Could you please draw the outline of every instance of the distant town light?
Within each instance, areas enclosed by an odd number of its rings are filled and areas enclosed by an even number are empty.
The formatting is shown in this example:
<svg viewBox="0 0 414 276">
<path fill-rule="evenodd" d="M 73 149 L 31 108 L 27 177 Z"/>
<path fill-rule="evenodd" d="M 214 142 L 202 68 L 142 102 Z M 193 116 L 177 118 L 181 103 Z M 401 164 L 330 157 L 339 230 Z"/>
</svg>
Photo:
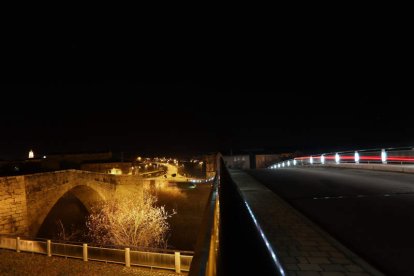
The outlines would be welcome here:
<svg viewBox="0 0 414 276">
<path fill-rule="evenodd" d="M 336 153 L 335 156 L 335 160 L 336 164 L 339 164 L 340 162 L 340 157 L 338 153 Z"/>
<path fill-rule="evenodd" d="M 121 175 L 122 174 L 122 170 L 117 168 L 113 168 L 108 172 L 111 174 L 117 175 Z"/>
<path fill-rule="evenodd" d="M 43 158 L 45 159 L 46 157 L 44 154 Z"/>
<path fill-rule="evenodd" d="M 381 159 L 382 163 L 386 164 L 387 162 L 387 154 L 384 148 L 383 150 L 382 148 L 381 153 Z"/>
<path fill-rule="evenodd" d="M 285 163 L 283 161 L 282 163 L 282 167 L 285 167 Z"/>
<path fill-rule="evenodd" d="M 321 164 L 325 164 L 325 156 L 323 155 L 321 155 L 320 160 L 321 160 Z"/>
<path fill-rule="evenodd" d="M 143 159 L 140 157 L 138 157 L 137 160 L 140 161 Z"/>
<path fill-rule="evenodd" d="M 313 164 L 313 157 L 311 155 L 310 160 L 310 164 Z"/>
<path fill-rule="evenodd" d="M 293 165 L 296 166 L 297 162 L 295 158 L 293 161 Z"/>
<path fill-rule="evenodd" d="M 360 157 L 358 152 L 356 150 L 354 154 L 354 159 L 355 163 L 359 163 Z"/>
<path fill-rule="evenodd" d="M 290 166 L 290 161 L 288 159 L 287 164 L 287 166 Z"/>
<path fill-rule="evenodd" d="M 278 168 L 282 167 L 281 166 L 281 164 L 278 164 Z"/>
<path fill-rule="evenodd" d="M 28 158 L 32 159 L 33 157 L 34 159 L 34 154 L 33 150 L 30 150 L 29 153 Z"/>
</svg>

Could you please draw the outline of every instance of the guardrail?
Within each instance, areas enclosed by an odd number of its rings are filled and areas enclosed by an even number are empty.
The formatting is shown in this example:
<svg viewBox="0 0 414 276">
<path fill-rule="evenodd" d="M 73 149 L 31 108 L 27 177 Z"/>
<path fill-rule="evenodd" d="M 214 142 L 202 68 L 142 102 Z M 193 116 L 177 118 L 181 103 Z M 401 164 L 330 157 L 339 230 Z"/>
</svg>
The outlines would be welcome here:
<svg viewBox="0 0 414 276">
<path fill-rule="evenodd" d="M 48 256 L 61 256 L 71 258 L 81 259 L 84 261 L 99 261 L 122 264 L 128 267 L 133 266 L 138 266 L 172 270 L 178 273 L 182 271 L 189 271 L 192 259 L 192 252 L 188 251 L 182 251 L 162 250 L 165 252 L 151 252 L 136 250 L 129 248 L 108 248 L 91 246 L 85 243 L 81 244 L 54 242 L 50 240 L 34 240 L 25 238 L 5 236 L 0 235 L 0 248 L 5 249 L 14 250 L 17 252 L 29 252 L 47 255 Z"/>
<path fill-rule="evenodd" d="M 264 235 L 257 223 L 242 195 L 238 187 L 233 181 L 228 171 L 220 154 L 216 156 L 216 175 L 206 208 L 193 260 L 191 266 L 189 276 L 240 275 L 285 275 L 284 269 L 280 265 L 276 265 L 274 261 L 274 253 L 270 251 L 268 242 L 264 239 Z"/>
<path fill-rule="evenodd" d="M 215 161 L 216 173 L 203 217 L 200 233 L 197 242 L 194 257 L 190 271 L 189 276 L 212 276 L 217 275 L 218 256 L 219 246 L 220 208 L 219 190 L 221 169 L 220 166 L 221 155 L 217 154 Z"/>
<path fill-rule="evenodd" d="M 273 164 L 268 168 L 273 169 L 284 167 L 303 165 L 346 164 L 352 163 L 355 164 L 380 164 L 403 165 L 414 165 L 414 147 L 406 147 L 404 148 L 393 148 L 373 149 L 327 153 L 298 157 Z"/>
</svg>

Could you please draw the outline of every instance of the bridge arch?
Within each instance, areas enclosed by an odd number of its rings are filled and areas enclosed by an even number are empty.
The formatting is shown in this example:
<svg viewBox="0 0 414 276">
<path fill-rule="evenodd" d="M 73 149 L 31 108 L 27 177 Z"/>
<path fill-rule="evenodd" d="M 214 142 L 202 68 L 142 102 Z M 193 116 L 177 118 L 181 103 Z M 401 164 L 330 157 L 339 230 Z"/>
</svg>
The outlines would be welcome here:
<svg viewBox="0 0 414 276">
<path fill-rule="evenodd" d="M 86 209 L 90 209 L 92 202 L 107 199 L 125 193 L 131 193 L 140 192 L 144 186 L 150 185 L 150 181 L 141 179 L 134 175 L 124 175 L 120 176 L 73 170 L 65 170 L 63 171 L 47 172 L 14 177 L 0 177 L 0 206 L 8 206 L 5 211 L 0 211 L 0 228 L 1 233 L 36 236 L 45 219 L 60 198 L 69 191 L 75 197 L 84 205 Z"/>
<path fill-rule="evenodd" d="M 77 184 L 72 185 L 68 184 L 70 185 L 65 185 L 65 189 L 59 189 L 59 192 L 55 194 L 52 198 L 50 198 L 44 206 L 43 211 L 39 212 L 37 218 L 31 218 L 36 220 L 31 223 L 29 231 L 31 236 L 36 236 L 44 222 L 47 217 L 59 200 L 64 196 L 68 194 L 71 194 L 77 198 L 81 202 L 88 212 L 90 212 L 92 206 L 98 202 L 106 200 L 107 196 L 103 193 L 99 187 L 93 187 L 96 185 L 90 185 L 86 184 L 76 185 Z"/>
</svg>

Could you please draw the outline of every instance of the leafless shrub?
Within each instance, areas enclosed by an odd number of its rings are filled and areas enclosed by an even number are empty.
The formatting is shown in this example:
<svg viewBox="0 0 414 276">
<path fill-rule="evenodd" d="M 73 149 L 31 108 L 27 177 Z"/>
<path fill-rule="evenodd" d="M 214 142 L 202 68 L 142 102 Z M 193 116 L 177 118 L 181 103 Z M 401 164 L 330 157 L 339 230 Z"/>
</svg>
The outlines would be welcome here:
<svg viewBox="0 0 414 276">
<path fill-rule="evenodd" d="M 143 193 L 131 195 L 124 195 L 121 197 L 110 199 L 95 207 L 92 211 L 87 221 L 87 227 L 89 231 L 89 236 L 94 242 L 99 244 L 128 245 L 144 247 L 167 247 L 167 241 L 166 237 L 169 227 L 167 219 L 176 213 L 169 213 L 162 207 L 155 206 L 157 198 L 150 193 L 145 191 Z"/>
<path fill-rule="evenodd" d="M 62 241 L 80 241 L 83 233 L 82 232 L 81 230 L 77 229 L 76 228 L 73 224 L 70 229 L 65 229 L 65 228 L 61 220 L 59 220 L 56 222 L 58 230 L 57 231 L 57 238 Z"/>
</svg>

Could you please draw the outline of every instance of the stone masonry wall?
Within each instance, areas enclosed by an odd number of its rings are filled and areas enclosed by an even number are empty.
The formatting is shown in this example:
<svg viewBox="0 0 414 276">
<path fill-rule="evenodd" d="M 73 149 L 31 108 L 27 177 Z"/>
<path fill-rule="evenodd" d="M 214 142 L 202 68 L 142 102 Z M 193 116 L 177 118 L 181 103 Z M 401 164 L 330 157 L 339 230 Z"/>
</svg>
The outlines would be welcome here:
<svg viewBox="0 0 414 276">
<path fill-rule="evenodd" d="M 15 177 L 1 177 L 0 180 L 0 234 L 27 234 L 28 230 L 27 221 L 27 213 L 26 196 L 25 185 L 23 176 L 17 176 Z"/>
<path fill-rule="evenodd" d="M 98 201 L 125 194 L 131 194 L 143 191 L 143 187 L 151 187 L 164 184 L 165 180 L 146 180 L 134 175 L 114 175 L 74 170 L 66 170 L 44 173 L 40 173 L 22 176 L 10 177 L 0 177 L 0 234 L 18 234 L 35 236 L 43 221 L 54 205 L 66 192 L 70 191 L 88 208 Z"/>
</svg>

